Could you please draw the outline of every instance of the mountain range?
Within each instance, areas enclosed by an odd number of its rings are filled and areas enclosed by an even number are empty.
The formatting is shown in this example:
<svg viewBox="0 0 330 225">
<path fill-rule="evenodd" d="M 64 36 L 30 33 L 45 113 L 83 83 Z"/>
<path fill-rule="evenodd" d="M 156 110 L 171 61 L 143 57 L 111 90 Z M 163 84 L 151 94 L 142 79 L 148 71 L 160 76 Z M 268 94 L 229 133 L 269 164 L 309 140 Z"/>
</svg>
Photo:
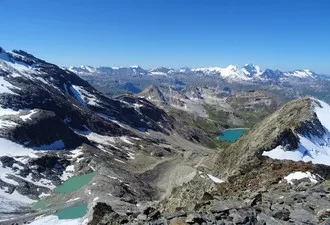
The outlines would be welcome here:
<svg viewBox="0 0 330 225">
<path fill-rule="evenodd" d="M 226 67 L 213 67 L 195 68 L 173 69 L 162 67 L 150 70 L 144 69 L 138 66 L 124 67 L 93 67 L 89 66 L 73 67 L 68 67 L 67 69 L 75 73 L 82 75 L 112 75 L 135 76 L 170 76 L 174 77 L 179 76 L 216 76 L 230 82 L 264 82 L 274 80 L 278 81 L 290 79 L 315 79 L 320 76 L 309 69 L 302 69 L 291 71 L 284 71 L 269 69 L 262 70 L 259 66 L 252 64 L 247 64 L 241 67 L 233 65 L 230 65 Z"/>
</svg>

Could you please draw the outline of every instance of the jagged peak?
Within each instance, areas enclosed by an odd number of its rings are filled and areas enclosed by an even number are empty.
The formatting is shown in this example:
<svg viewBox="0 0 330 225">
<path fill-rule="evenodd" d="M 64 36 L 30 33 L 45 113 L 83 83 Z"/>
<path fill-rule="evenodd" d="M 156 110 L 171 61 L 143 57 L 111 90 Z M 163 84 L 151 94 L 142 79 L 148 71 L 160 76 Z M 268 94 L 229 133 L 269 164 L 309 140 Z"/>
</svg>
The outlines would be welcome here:
<svg viewBox="0 0 330 225">
<path fill-rule="evenodd" d="M 164 96 L 162 92 L 159 88 L 160 87 L 153 85 L 148 86 L 148 87 L 138 94 L 139 97 L 142 97 L 146 99 L 156 103 L 159 104 L 164 105 L 168 104 L 167 101 Z"/>
</svg>

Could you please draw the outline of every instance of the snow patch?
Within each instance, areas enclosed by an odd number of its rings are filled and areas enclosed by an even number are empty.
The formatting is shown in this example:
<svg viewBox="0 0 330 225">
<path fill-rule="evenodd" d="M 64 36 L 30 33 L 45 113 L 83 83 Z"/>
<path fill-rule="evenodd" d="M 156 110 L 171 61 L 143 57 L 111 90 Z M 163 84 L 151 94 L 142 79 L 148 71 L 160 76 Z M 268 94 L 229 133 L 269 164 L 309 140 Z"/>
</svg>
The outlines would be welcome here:
<svg viewBox="0 0 330 225">
<path fill-rule="evenodd" d="M 10 89 L 16 89 L 14 88 L 18 89 L 10 83 L 7 81 L 3 79 L 5 78 L 0 76 L 0 93 L 4 93 L 15 94 L 15 95 L 17 94 Z"/>
<path fill-rule="evenodd" d="M 18 125 L 17 123 L 7 120 L 0 120 L 0 128 L 12 128 Z"/>
<path fill-rule="evenodd" d="M 89 140 L 93 142 L 99 143 L 100 144 L 104 144 L 106 145 L 110 143 L 115 143 L 115 141 L 114 137 L 107 136 L 105 135 L 101 135 L 91 131 L 88 128 L 88 131 L 86 131 L 74 130 L 74 132 L 82 136 L 84 136 Z"/>
<path fill-rule="evenodd" d="M 284 179 L 289 183 L 294 185 L 293 180 L 300 180 L 304 178 L 308 178 L 311 182 L 315 184 L 315 183 L 319 182 L 316 180 L 316 176 L 312 174 L 309 172 L 303 172 L 297 171 L 299 172 L 294 172 L 290 174 L 289 175 L 284 177 Z"/>
<path fill-rule="evenodd" d="M 24 121 L 31 120 L 32 120 L 31 117 L 33 115 L 39 111 L 37 109 L 33 109 L 32 111 L 31 109 L 27 115 L 23 115 L 19 117 Z"/>
<path fill-rule="evenodd" d="M 119 138 L 121 139 L 119 140 L 121 140 L 126 143 L 132 145 L 134 145 L 134 143 L 132 143 L 131 140 L 130 142 L 128 138 L 129 137 L 123 136 Z"/>
<path fill-rule="evenodd" d="M 78 198 L 70 199 L 67 201 L 66 200 L 67 203 L 70 202 L 76 201 L 80 199 L 80 197 L 76 197 Z"/>
<path fill-rule="evenodd" d="M 216 183 L 224 183 L 225 181 L 214 176 L 209 174 L 206 175 L 210 178 L 210 179 Z"/>
<path fill-rule="evenodd" d="M 15 111 L 9 108 L 4 108 L 0 107 L 0 116 L 9 115 L 15 115 L 19 114 L 19 111 Z"/>
<path fill-rule="evenodd" d="M 81 88 L 78 86 L 73 85 L 69 87 L 71 88 L 70 89 L 77 101 L 81 103 L 86 109 L 87 107 L 87 103 L 84 101 L 82 96 L 80 92 L 78 90 Z"/>
<path fill-rule="evenodd" d="M 84 224 L 83 219 L 84 218 L 72 219 L 59 219 L 57 216 L 53 215 L 49 215 L 51 216 L 46 216 L 37 218 L 36 220 L 29 224 L 32 225 L 46 225 L 44 224 L 51 225 L 80 225 Z"/>
<path fill-rule="evenodd" d="M 77 99 L 86 109 L 88 104 L 89 105 L 98 106 L 98 101 L 97 97 L 93 94 L 85 90 L 83 87 L 75 85 L 72 85 L 70 88 L 70 89 L 73 93 L 76 99 Z"/>
<path fill-rule="evenodd" d="M 6 199 L 10 201 L 13 201 L 17 203 L 25 203 L 30 204 L 35 202 L 38 200 L 33 200 L 29 198 L 26 196 L 19 194 L 16 190 L 12 193 L 10 194 L 8 193 L 4 190 L 0 188 L 0 198 Z"/>
<path fill-rule="evenodd" d="M 31 158 L 36 158 L 37 156 L 32 149 L 26 148 L 21 145 L 18 144 L 3 138 L 0 138 L 0 156 L 8 156 L 12 157 L 17 156 L 28 156 Z"/>
</svg>

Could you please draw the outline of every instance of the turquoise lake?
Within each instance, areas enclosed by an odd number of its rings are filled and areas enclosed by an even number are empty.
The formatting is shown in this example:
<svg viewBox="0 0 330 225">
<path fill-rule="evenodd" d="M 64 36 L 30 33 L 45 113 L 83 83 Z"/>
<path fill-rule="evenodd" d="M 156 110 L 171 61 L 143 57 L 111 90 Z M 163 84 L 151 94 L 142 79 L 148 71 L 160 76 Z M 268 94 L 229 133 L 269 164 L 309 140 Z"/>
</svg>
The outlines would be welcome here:
<svg viewBox="0 0 330 225">
<path fill-rule="evenodd" d="M 85 185 L 89 183 L 96 174 L 95 172 L 94 172 L 83 175 L 77 176 L 72 177 L 67 180 L 62 184 L 59 186 L 55 188 L 55 192 L 60 193 L 72 193 L 78 190 L 84 186 Z"/>
<path fill-rule="evenodd" d="M 218 138 L 222 141 L 234 142 L 242 136 L 248 129 L 244 128 L 239 128 L 235 129 L 230 129 L 224 130 L 223 134 Z"/>
<path fill-rule="evenodd" d="M 75 206 L 69 207 L 57 212 L 55 215 L 57 215 L 59 219 L 74 219 L 84 217 L 87 213 L 88 209 L 88 205 L 84 203 L 76 205 Z"/>
</svg>

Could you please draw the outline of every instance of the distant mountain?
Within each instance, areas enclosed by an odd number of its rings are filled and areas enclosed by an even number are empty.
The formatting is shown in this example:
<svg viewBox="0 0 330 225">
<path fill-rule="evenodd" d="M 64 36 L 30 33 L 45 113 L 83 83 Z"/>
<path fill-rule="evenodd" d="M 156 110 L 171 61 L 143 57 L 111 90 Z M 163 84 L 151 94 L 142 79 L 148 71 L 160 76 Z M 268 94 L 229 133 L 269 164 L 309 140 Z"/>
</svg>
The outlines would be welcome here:
<svg viewBox="0 0 330 225">
<path fill-rule="evenodd" d="M 158 67 L 160 68 L 153 69 L 149 71 L 149 74 L 152 75 L 165 75 L 165 76 L 170 73 L 175 71 L 172 69 L 167 68 L 163 67 Z"/>
<path fill-rule="evenodd" d="M 259 82 L 280 82 L 292 79 L 306 80 L 307 79 L 315 79 L 320 76 L 312 71 L 307 69 L 302 70 L 302 69 L 291 71 L 284 71 L 268 69 L 263 70 L 257 65 L 251 64 L 247 64 L 241 67 L 233 65 L 230 65 L 226 67 L 212 67 L 190 68 L 173 69 L 162 67 L 150 70 L 144 69 L 138 66 L 124 67 L 94 67 L 88 66 L 74 67 L 70 67 L 67 69 L 80 75 L 100 75 L 127 76 L 146 76 L 144 75 L 153 76 L 174 77 L 186 76 L 191 78 L 195 77 L 212 76 L 217 77 L 231 83 L 240 82 L 248 82 L 252 83 Z"/>
<path fill-rule="evenodd" d="M 239 67 L 232 65 L 228 65 L 230 66 L 224 68 L 218 67 L 212 67 L 200 68 L 192 69 L 192 71 L 197 72 L 202 72 L 207 75 L 213 74 L 217 74 L 224 79 L 230 82 L 250 81 L 254 82 L 263 81 L 268 81 L 283 80 L 291 78 L 312 79 L 316 78 L 317 74 L 309 70 L 297 70 L 289 72 L 283 72 L 278 70 L 274 70 L 270 69 L 262 70 L 259 66 L 251 64 L 247 64 L 243 67 Z"/>
<path fill-rule="evenodd" d="M 138 96 L 146 99 L 153 102 L 158 105 L 167 105 L 168 103 L 163 94 L 159 89 L 159 88 L 153 85 L 151 85 L 140 93 L 139 92 Z"/>
<path fill-rule="evenodd" d="M 120 67 L 108 67 L 104 66 L 98 67 L 85 66 L 83 65 L 79 67 L 68 67 L 67 69 L 70 71 L 80 75 L 100 75 L 104 74 L 109 75 L 115 75 L 134 76 L 139 76 L 146 75 L 149 71 L 145 70 L 138 66 Z"/>
<path fill-rule="evenodd" d="M 318 75 L 317 74 L 310 70 L 305 69 L 302 69 L 293 71 L 287 72 L 285 72 L 284 75 L 290 77 L 307 78 L 314 78 Z"/>
</svg>

